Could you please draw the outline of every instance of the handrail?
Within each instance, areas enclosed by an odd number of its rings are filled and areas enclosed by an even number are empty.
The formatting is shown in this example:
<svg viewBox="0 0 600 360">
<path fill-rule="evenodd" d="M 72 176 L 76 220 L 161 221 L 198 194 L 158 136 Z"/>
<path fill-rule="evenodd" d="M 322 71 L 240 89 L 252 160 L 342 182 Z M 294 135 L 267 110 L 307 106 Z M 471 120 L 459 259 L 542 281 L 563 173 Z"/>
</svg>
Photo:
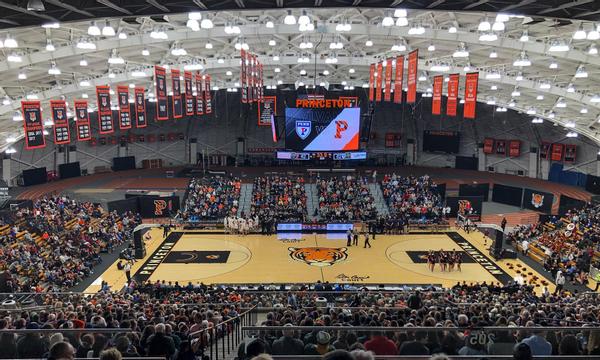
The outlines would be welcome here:
<svg viewBox="0 0 600 360">
<path fill-rule="evenodd" d="M 407 327 L 355 326 L 342 327 L 338 326 L 294 326 L 290 327 L 280 326 L 243 326 L 241 331 L 275 331 L 282 330 L 305 331 L 323 330 L 330 331 L 364 331 L 373 332 L 377 331 L 384 332 L 428 331 L 455 331 L 459 330 L 480 331 L 515 331 L 524 330 L 533 332 L 574 330 L 581 331 L 597 331 L 598 328 L 577 326 L 579 327 L 568 326 L 531 327 L 517 326 L 514 327 L 502 326 L 467 327 L 463 326 L 449 327 L 445 326 L 441 327 L 425 327 L 421 326 Z"/>
<path fill-rule="evenodd" d="M 15 334 L 42 333 L 106 333 L 110 334 L 119 333 L 123 333 L 136 332 L 136 330 L 129 328 L 66 328 L 68 329 L 60 328 L 55 329 L 0 329 L 0 334 L 7 333 Z"/>
<path fill-rule="evenodd" d="M 189 337 L 195 337 L 195 336 L 208 331 L 212 331 L 212 330 L 221 326 L 240 319 L 242 317 L 248 314 L 256 308 L 256 305 L 253 307 L 233 318 L 231 318 L 217 324 L 213 327 L 211 327 L 199 330 L 188 334 Z"/>
</svg>

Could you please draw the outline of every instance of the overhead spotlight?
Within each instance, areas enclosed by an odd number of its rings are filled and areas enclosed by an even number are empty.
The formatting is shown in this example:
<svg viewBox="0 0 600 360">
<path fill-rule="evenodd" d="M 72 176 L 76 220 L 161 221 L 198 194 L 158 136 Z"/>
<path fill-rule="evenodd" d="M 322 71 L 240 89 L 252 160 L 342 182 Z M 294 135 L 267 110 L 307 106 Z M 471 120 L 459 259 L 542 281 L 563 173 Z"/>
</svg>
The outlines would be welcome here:
<svg viewBox="0 0 600 360">
<path fill-rule="evenodd" d="M 391 47 L 391 51 L 395 51 L 400 52 L 406 51 L 406 45 L 403 43 L 399 44 L 396 44 Z"/>
<path fill-rule="evenodd" d="M 200 25 L 201 28 L 206 29 L 211 29 L 215 26 L 214 25 L 212 21 L 212 20 L 207 17 L 203 19 L 202 18 Z"/>
<path fill-rule="evenodd" d="M 7 57 L 7 61 L 9 62 L 13 62 L 18 63 L 22 62 L 22 56 L 15 52 L 12 53 L 10 53 Z"/>
<path fill-rule="evenodd" d="M 478 31 L 488 31 L 491 29 L 491 25 L 487 18 L 486 18 L 480 22 L 478 26 Z"/>
<path fill-rule="evenodd" d="M 540 83 L 539 87 L 540 89 L 544 89 L 547 90 L 551 88 L 551 84 L 547 82 L 543 82 L 541 83 Z"/>
<path fill-rule="evenodd" d="M 547 116 L 549 119 L 554 119 L 555 117 L 555 113 L 552 111 L 550 111 Z"/>
<path fill-rule="evenodd" d="M 108 59 L 108 63 L 117 65 L 120 64 L 124 64 L 125 62 L 123 58 L 119 56 L 115 49 L 111 55 Z"/>
<path fill-rule="evenodd" d="M 200 20 L 202 19 L 202 15 L 201 12 L 189 12 L 188 15 L 188 19 L 197 20 L 195 21 Z"/>
<path fill-rule="evenodd" d="M 574 122 L 570 121 L 566 123 L 565 122 L 565 127 L 568 128 L 575 128 L 575 126 L 576 126 Z"/>
<path fill-rule="evenodd" d="M 448 32 L 451 33 L 457 33 L 457 28 L 454 26 L 452 26 L 448 28 Z"/>
<path fill-rule="evenodd" d="M 311 22 L 310 18 L 307 14 L 305 10 L 303 10 L 302 14 L 298 19 L 298 24 L 301 25 L 306 25 L 310 23 Z M 287 24 L 290 25 L 294 25 L 293 23 L 291 24 Z"/>
<path fill-rule="evenodd" d="M 588 49 L 588 54 L 591 55 L 596 55 L 598 54 L 598 50 L 596 46 L 594 45 L 596 44 L 591 44 L 589 48 Z"/>
<path fill-rule="evenodd" d="M 3 105 L 10 105 L 11 103 L 11 101 L 9 97 L 7 96 L 5 96 L 2 102 Z"/>
<path fill-rule="evenodd" d="M 102 35 L 105 36 L 115 36 L 115 31 L 114 29 L 110 24 L 108 20 L 105 23 L 104 27 L 102 29 Z"/>
<path fill-rule="evenodd" d="M 591 97 L 590 102 L 593 103 L 600 103 L 600 96 L 596 94 L 595 94 Z"/>
<path fill-rule="evenodd" d="M 493 31 L 500 32 L 505 30 L 505 26 L 503 22 L 499 22 L 497 21 L 493 23 L 492 28 Z"/>
<path fill-rule="evenodd" d="M 548 50 L 550 52 L 564 52 L 569 51 L 569 45 L 566 44 L 566 43 L 556 40 L 551 42 L 549 47 Z"/>
<path fill-rule="evenodd" d="M 21 80 L 26 80 L 27 78 L 27 74 L 23 71 L 22 71 L 18 73 L 18 79 Z"/>
<path fill-rule="evenodd" d="M 284 19 L 284 24 L 287 25 L 295 25 L 296 23 L 296 17 L 293 15 L 291 10 L 289 10 L 288 9 L 287 14 Z"/>
<path fill-rule="evenodd" d="M 347 71 L 352 74 L 355 73 L 355 69 L 353 68 L 351 68 Z"/>
<path fill-rule="evenodd" d="M 365 46 L 369 47 L 373 46 L 373 42 L 371 40 L 367 40 L 365 43 Z"/>
<path fill-rule="evenodd" d="M 576 90 L 572 83 L 568 84 L 566 91 L 569 93 L 574 93 Z"/>
<path fill-rule="evenodd" d="M 526 52 L 522 52 L 519 58 L 513 62 L 513 66 L 520 67 L 524 67 L 531 66 L 531 61 L 527 56 Z"/>
<path fill-rule="evenodd" d="M 492 85 L 490 88 L 490 90 L 494 91 L 498 90 L 498 89 L 497 85 Z"/>
<path fill-rule="evenodd" d="M 86 59 L 84 58 L 82 58 L 79 63 L 79 64 L 81 67 L 85 67 L 88 66 L 88 63 Z"/>
<path fill-rule="evenodd" d="M 328 75 L 331 73 L 327 70 L 324 70 L 323 73 L 323 75 L 327 76 Z"/>
<path fill-rule="evenodd" d="M 149 50 L 146 48 L 144 48 L 141 53 L 143 57 L 144 56 L 149 56 L 150 54 Z"/>
<path fill-rule="evenodd" d="M 409 23 L 407 18 L 405 17 L 398 17 L 396 20 L 395 25 L 398 27 L 403 27 L 408 26 Z"/>
<path fill-rule="evenodd" d="M 435 51 L 436 48 L 434 44 L 430 44 L 427 49 L 430 53 L 431 52 Z"/>
<path fill-rule="evenodd" d="M 208 49 L 213 49 L 213 44 L 209 42 L 208 41 L 205 45 L 205 48 Z"/>
<path fill-rule="evenodd" d="M 566 137 L 573 138 L 579 137 L 577 136 L 579 135 L 575 132 L 571 131 L 570 133 L 569 131 L 566 135 Z"/>
<path fill-rule="evenodd" d="M 575 40 L 581 40 L 586 39 L 587 35 L 584 29 L 583 28 L 583 24 L 580 24 L 580 25 L 577 31 L 573 34 L 572 38 Z"/>
<path fill-rule="evenodd" d="M 497 58 L 498 56 L 497 52 L 494 49 L 489 55 L 490 58 Z"/>
<path fill-rule="evenodd" d="M 76 47 L 80 49 L 89 50 L 94 50 L 97 48 L 96 47 L 95 43 L 83 37 L 77 42 Z"/>
<path fill-rule="evenodd" d="M 525 112 L 529 115 L 535 115 L 536 113 L 536 112 L 535 108 L 530 108 Z"/>
<path fill-rule="evenodd" d="M 394 12 L 394 17 L 402 17 L 406 18 L 407 16 L 407 10 L 405 9 L 395 9 Z"/>
<path fill-rule="evenodd" d="M 84 80 L 80 81 L 79 85 L 83 87 L 87 87 L 91 85 L 89 81 L 90 80 Z"/>
<path fill-rule="evenodd" d="M 542 118 L 536 117 L 532 119 L 531 123 L 536 124 L 541 124 L 545 121 Z"/>
<path fill-rule="evenodd" d="M 95 21 L 93 21 L 87 30 L 88 35 L 93 36 L 97 36 L 101 35 L 101 31 L 99 27 L 97 25 Z"/>
<path fill-rule="evenodd" d="M 544 95 L 540 94 L 536 96 L 536 100 L 540 101 L 544 99 Z"/>
<path fill-rule="evenodd" d="M 226 76 L 232 76 L 232 71 L 228 70 L 227 72 L 226 70 Z"/>
<path fill-rule="evenodd" d="M 421 24 L 412 25 L 410 29 L 409 27 L 408 34 L 411 35 L 421 35 L 425 33 L 425 29 Z"/>
<path fill-rule="evenodd" d="M 48 74 L 53 75 L 59 75 L 61 74 L 61 70 L 58 68 L 54 62 L 52 62 L 51 66 L 48 71 Z"/>
<path fill-rule="evenodd" d="M 217 61 L 219 64 L 223 64 L 224 63 L 224 59 L 222 58 L 218 58 Z"/>
<path fill-rule="evenodd" d="M 15 113 L 13 115 L 12 120 L 15 121 L 23 121 L 23 117 L 21 112 L 19 111 L 15 111 Z"/>
<path fill-rule="evenodd" d="M 420 76 L 419 74 L 418 81 L 422 82 L 427 80 L 427 78 L 425 74 L 423 72 Z"/>
<path fill-rule="evenodd" d="M 272 60 L 277 62 L 278 60 L 279 62 L 280 58 L 278 55 L 274 55 L 272 58 Z"/>
<path fill-rule="evenodd" d="M 131 76 L 134 77 L 138 78 L 142 77 L 146 77 L 147 75 L 143 70 L 139 69 L 136 69 L 131 72 Z"/>
<path fill-rule="evenodd" d="M 274 28 L 274 23 L 271 21 L 267 21 L 265 24 L 266 27 L 269 28 Z"/>
<path fill-rule="evenodd" d="M 461 58 L 468 57 L 469 55 L 469 53 L 464 43 L 460 43 L 457 49 L 453 54 L 452 56 L 455 58 Z"/>
<path fill-rule="evenodd" d="M 595 41 L 600 39 L 600 30 L 599 32 L 597 28 L 591 28 L 593 29 L 589 31 L 587 35 L 587 40 Z"/>
<path fill-rule="evenodd" d="M 51 29 L 56 29 L 60 28 L 60 23 L 58 22 L 51 22 L 47 23 L 41 24 L 42 28 Z"/>
<path fill-rule="evenodd" d="M 52 42 L 51 39 L 47 39 L 46 47 L 46 51 L 55 51 L 55 47 Z"/>
<path fill-rule="evenodd" d="M 160 27 L 156 29 L 151 31 L 150 36 L 151 38 L 159 40 L 164 40 L 168 39 L 168 34 Z"/>
<path fill-rule="evenodd" d="M 552 69 L 557 69 L 558 67 L 558 63 L 554 60 L 549 64 L 549 68 Z"/>
<path fill-rule="evenodd" d="M 515 78 L 515 82 L 516 81 L 518 82 L 523 80 L 524 78 L 522 72 L 521 72 L 517 73 L 517 74 Z"/>
<path fill-rule="evenodd" d="M 472 71 L 471 70 L 471 66 L 469 63 L 467 64 L 463 67 L 463 71 L 466 72 Z"/>
<path fill-rule="evenodd" d="M 511 94 L 512 97 L 517 97 L 521 96 L 521 94 L 517 87 L 515 87 L 515 88 Z"/>
<path fill-rule="evenodd" d="M 580 111 L 581 114 L 586 114 L 588 113 L 588 109 L 584 107 L 584 109 L 583 107 Z"/>
<path fill-rule="evenodd" d="M 498 80 L 502 78 L 501 74 L 500 73 L 496 71 L 491 71 L 493 72 L 489 72 L 485 75 L 485 79 L 488 80 Z"/>
<path fill-rule="evenodd" d="M 381 25 L 384 27 L 389 27 L 394 25 L 394 19 L 390 16 L 389 11 L 383 19 Z"/>
<path fill-rule="evenodd" d="M 188 19 L 186 23 L 186 27 L 190 28 L 193 31 L 199 31 L 200 29 L 200 23 L 195 19 Z"/>
<path fill-rule="evenodd" d="M 128 36 L 126 32 L 119 32 L 118 37 L 119 39 L 124 40 L 128 38 Z"/>
<path fill-rule="evenodd" d="M 528 42 L 529 40 L 528 30 L 524 30 L 520 38 L 519 39 L 520 42 Z"/>
<path fill-rule="evenodd" d="M 503 23 L 509 21 L 510 17 L 508 14 L 504 14 L 500 13 L 496 15 L 495 22 L 499 22 Z"/>
<path fill-rule="evenodd" d="M 555 107 L 560 108 L 566 108 L 567 106 L 566 102 L 563 100 L 565 99 L 559 98 L 555 104 Z"/>
<path fill-rule="evenodd" d="M 281 72 L 281 69 L 279 67 L 275 67 L 277 68 L 274 68 L 274 72 L 277 73 Z"/>
<path fill-rule="evenodd" d="M 307 73 L 305 69 L 303 69 L 300 71 L 300 75 L 306 75 Z"/>
<path fill-rule="evenodd" d="M 30 11 L 36 11 L 38 12 L 45 11 L 45 7 L 42 1 L 40 0 L 29 0 L 27 3 L 27 10 Z"/>
<path fill-rule="evenodd" d="M 17 43 L 16 39 L 12 38 L 10 34 L 7 34 L 7 36 L 4 41 L 3 44 L 4 47 L 9 48 L 17 48 L 18 46 L 18 41 Z"/>
<path fill-rule="evenodd" d="M 587 78 L 588 76 L 588 74 L 584 66 L 583 65 L 579 65 L 577 69 L 575 74 L 575 78 Z"/>
<path fill-rule="evenodd" d="M 495 41 L 499 38 L 498 37 L 495 33 L 493 33 L 489 32 L 491 33 L 482 33 L 479 37 L 479 41 L 488 42 Z"/>
<path fill-rule="evenodd" d="M 270 45 L 268 46 L 276 46 L 276 41 L 272 39 L 270 39 L 268 44 Z"/>
</svg>

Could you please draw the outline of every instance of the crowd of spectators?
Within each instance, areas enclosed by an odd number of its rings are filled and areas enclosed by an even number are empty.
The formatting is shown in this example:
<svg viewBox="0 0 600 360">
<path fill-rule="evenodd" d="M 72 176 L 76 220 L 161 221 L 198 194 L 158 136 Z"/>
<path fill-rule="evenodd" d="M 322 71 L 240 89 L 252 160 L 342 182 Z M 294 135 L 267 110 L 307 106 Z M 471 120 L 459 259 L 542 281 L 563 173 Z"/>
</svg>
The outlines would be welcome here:
<svg viewBox="0 0 600 360">
<path fill-rule="evenodd" d="M 105 214 L 104 210 L 97 204 L 72 200 L 64 196 L 44 197 L 34 202 L 32 208 L 24 208 L 17 211 L 17 222 L 22 226 L 14 225 L 4 235 L 0 236 L 0 269 L 3 273 L 2 278 L 2 291 L 7 292 L 19 291 L 30 292 L 64 290 L 76 285 L 82 280 L 93 273 L 93 267 L 101 261 L 100 252 L 109 252 L 129 239 L 132 228 L 141 221 L 136 215 L 129 213 L 119 215 L 115 212 Z"/>
<path fill-rule="evenodd" d="M 407 177 L 399 176 L 395 174 L 386 174 L 383 178 L 381 185 L 384 198 L 386 199 L 391 216 L 395 217 L 406 218 L 409 220 L 420 220 L 433 222 L 437 222 L 443 218 L 444 214 L 443 200 L 438 191 L 437 184 L 427 175 L 417 177 L 411 176 Z"/>
<path fill-rule="evenodd" d="M 588 274 L 595 252 L 599 250 L 600 238 L 600 207 L 589 204 L 578 210 L 571 210 L 562 216 L 553 216 L 543 223 L 536 223 L 516 226 L 509 235 L 512 241 L 519 244 L 524 253 L 531 254 L 532 247 L 537 247 L 543 255 L 544 268 L 555 276 L 560 271 L 568 280 L 577 285 L 586 285 L 588 281 Z"/>
<path fill-rule="evenodd" d="M 369 351 L 376 355 L 428 355 L 439 353 L 450 355 L 505 355 L 526 347 L 534 355 L 600 355 L 600 332 L 593 327 L 600 315 L 600 306 L 593 294 L 536 294 L 531 287 L 517 285 L 481 284 L 459 284 L 443 291 L 431 289 L 390 291 L 359 289 L 348 291 L 344 285 L 323 283 L 282 287 L 261 286 L 253 290 L 230 287 L 156 282 L 129 288 L 122 292 L 107 291 L 92 295 L 72 294 L 40 294 L 40 303 L 53 306 L 15 312 L 10 317 L 7 310 L 0 310 L 0 329 L 91 329 L 76 334 L 65 331 L 52 334 L 31 333 L 18 336 L 4 332 L 0 337 L 0 358 L 39 358 L 51 355 L 56 344 L 69 343 L 77 357 L 98 356 L 108 349 L 122 356 L 157 356 L 172 359 L 191 359 L 206 354 L 206 347 L 212 341 L 231 332 L 231 327 L 218 324 L 235 317 L 256 306 L 269 308 L 264 320 L 256 325 L 283 327 L 261 331 L 242 338 L 255 339 L 239 346 L 238 357 L 245 360 L 262 353 L 277 355 L 323 355 L 335 351 Z M 99 328 L 131 329 L 125 332 L 100 334 L 92 331 Z M 545 326 L 580 326 L 580 329 L 544 330 Z M 507 330 L 485 331 L 479 329 L 486 326 L 507 326 Z M 383 328 L 375 331 L 352 330 L 358 326 Z M 316 327 L 313 330 L 296 330 L 294 326 Z M 318 328 L 319 326 L 340 327 L 335 330 Z M 425 327 L 433 330 L 410 330 L 416 327 Z M 433 331 L 438 327 L 445 327 L 445 331 Z M 509 330 L 518 326 L 526 329 Z"/>
<path fill-rule="evenodd" d="M 356 221 L 360 220 L 365 221 L 373 220 L 377 218 L 377 211 L 373 195 L 369 192 L 368 181 L 366 177 L 347 175 L 347 176 L 324 178 L 317 178 L 316 184 L 319 198 L 319 206 L 316 210 L 316 214 L 323 221 Z"/>
<path fill-rule="evenodd" d="M 185 202 L 183 216 L 184 220 L 198 221 L 199 220 L 221 220 L 227 216 L 232 215 L 237 215 L 239 204 L 241 185 L 240 178 L 217 176 L 202 178 L 194 178 L 189 182 L 187 197 Z"/>
<path fill-rule="evenodd" d="M 307 198 L 305 188 L 305 181 L 303 177 L 277 176 L 264 176 L 255 178 L 254 183 L 251 207 L 251 216 L 258 216 L 261 224 L 272 224 L 276 222 L 301 222 L 306 221 L 307 215 Z"/>
</svg>

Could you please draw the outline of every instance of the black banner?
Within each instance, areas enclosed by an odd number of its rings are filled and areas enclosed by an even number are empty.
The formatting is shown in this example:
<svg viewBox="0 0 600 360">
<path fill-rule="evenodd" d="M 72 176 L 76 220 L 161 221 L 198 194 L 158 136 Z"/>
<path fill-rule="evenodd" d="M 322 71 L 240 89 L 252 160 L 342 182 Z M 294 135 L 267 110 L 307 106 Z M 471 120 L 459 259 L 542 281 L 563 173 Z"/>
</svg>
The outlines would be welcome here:
<svg viewBox="0 0 600 360">
<path fill-rule="evenodd" d="M 514 187 L 500 184 L 494 184 L 492 192 L 492 201 L 495 202 L 514 206 L 521 207 L 522 201 L 523 192 L 523 188 Z"/>
<path fill-rule="evenodd" d="M 456 217 L 459 212 L 462 214 L 469 213 L 469 218 L 474 221 L 480 221 L 481 219 L 483 196 L 459 196 L 457 197 L 446 197 L 446 205 L 450 207 L 450 217 Z M 471 212 L 467 211 L 472 208 Z"/>
<path fill-rule="evenodd" d="M 46 147 L 43 131 L 43 122 L 41 114 L 41 108 L 40 101 L 22 101 L 21 105 L 24 122 L 23 120 L 25 136 L 25 147 L 27 150 Z"/>
<path fill-rule="evenodd" d="M 109 134 L 114 132 L 114 126 L 112 116 L 111 104 L 110 93 L 110 89 L 107 85 L 105 86 L 97 86 L 96 89 L 97 93 L 98 109 L 98 118 L 100 131 L 100 134 Z"/>
<path fill-rule="evenodd" d="M 588 174 L 586 178 L 585 190 L 597 195 L 600 195 L 600 177 L 595 176 L 591 175 Z"/>
<path fill-rule="evenodd" d="M 561 193 L 560 197 L 559 210 L 559 214 L 564 214 L 568 212 L 570 210 L 579 210 L 585 207 L 587 202 L 579 199 L 572 198 Z"/>
<path fill-rule="evenodd" d="M 88 109 L 88 102 L 85 100 L 76 100 L 74 103 L 75 114 L 77 133 L 77 141 L 87 141 L 91 139 L 91 133 L 89 116 Z"/>
<path fill-rule="evenodd" d="M 134 91 L 135 95 L 136 127 L 139 128 L 143 128 L 148 125 L 147 120 L 146 114 L 145 91 L 143 87 L 136 87 Z"/>
<path fill-rule="evenodd" d="M 523 208 L 529 209 L 546 213 L 551 213 L 554 195 L 553 194 L 531 189 L 524 189 L 524 193 L 522 205 Z"/>
<path fill-rule="evenodd" d="M 129 90 L 128 86 L 117 86 L 117 93 L 119 109 L 119 128 L 122 130 L 131 129 L 132 125 L 131 117 L 131 113 L 129 101 Z"/>
<path fill-rule="evenodd" d="M 107 203 L 108 209 L 109 212 L 116 211 L 120 214 L 130 211 L 135 214 L 139 212 L 138 197 L 131 197 L 133 198 L 128 198 L 121 200 L 112 201 Z"/>
<path fill-rule="evenodd" d="M 166 82 L 166 72 L 164 68 L 159 66 L 155 66 L 155 76 L 156 102 L 156 119 L 162 121 L 168 119 L 168 100 Z"/>
<path fill-rule="evenodd" d="M 164 197 L 154 196 L 138 196 L 139 204 L 139 208 L 142 218 L 147 218 L 168 217 L 176 213 L 179 209 L 179 197 L 177 196 Z"/>
<path fill-rule="evenodd" d="M 52 119 L 54 123 L 54 141 L 56 145 L 66 144 L 70 143 L 70 132 L 68 119 L 67 115 L 67 111 L 66 102 L 63 100 L 50 100 L 50 106 L 52 114 Z"/>
<path fill-rule="evenodd" d="M 183 114 L 182 104 L 182 100 L 180 84 L 180 78 L 181 74 L 180 70 L 176 69 L 171 69 L 172 84 L 173 94 L 172 98 L 173 108 L 173 116 L 175 119 L 182 118 Z"/>
<path fill-rule="evenodd" d="M 190 72 L 185 71 L 184 73 L 185 91 L 185 112 L 187 116 L 191 116 L 194 115 L 194 102 L 192 84 L 192 73 Z"/>
<path fill-rule="evenodd" d="M 463 197 L 472 196 L 482 196 L 484 201 L 488 201 L 489 193 L 489 183 L 485 183 L 481 184 L 459 184 L 459 196 L 465 196 Z"/>
<path fill-rule="evenodd" d="M 204 113 L 204 102 L 203 81 L 202 76 L 198 71 L 195 75 L 196 89 L 196 115 L 203 115 Z"/>
</svg>

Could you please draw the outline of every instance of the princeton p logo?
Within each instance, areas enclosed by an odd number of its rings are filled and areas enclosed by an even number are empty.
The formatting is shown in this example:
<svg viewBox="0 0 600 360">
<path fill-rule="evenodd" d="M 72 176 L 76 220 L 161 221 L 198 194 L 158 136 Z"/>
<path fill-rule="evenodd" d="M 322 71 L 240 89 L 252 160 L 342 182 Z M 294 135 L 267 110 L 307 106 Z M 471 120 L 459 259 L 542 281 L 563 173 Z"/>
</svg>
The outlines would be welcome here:
<svg viewBox="0 0 600 360">
<path fill-rule="evenodd" d="M 158 216 L 162 216 L 164 214 L 164 210 L 167 208 L 167 202 L 164 200 L 154 200 L 154 205 L 155 209 L 154 210 L 154 214 Z"/>
<path fill-rule="evenodd" d="M 341 139 L 341 133 L 347 130 L 348 128 L 348 122 L 345 120 L 336 120 L 335 125 L 336 123 L 336 131 L 335 138 L 337 139 Z"/>
</svg>

